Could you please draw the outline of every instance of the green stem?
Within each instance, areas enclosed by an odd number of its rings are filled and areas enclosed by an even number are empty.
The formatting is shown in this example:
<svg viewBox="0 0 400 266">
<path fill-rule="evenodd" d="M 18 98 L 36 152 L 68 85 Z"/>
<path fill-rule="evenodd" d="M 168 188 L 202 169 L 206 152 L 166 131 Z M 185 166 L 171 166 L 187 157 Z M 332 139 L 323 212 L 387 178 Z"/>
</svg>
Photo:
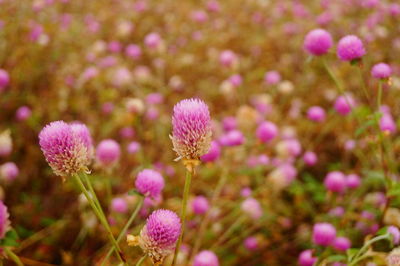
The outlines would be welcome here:
<svg viewBox="0 0 400 266">
<path fill-rule="evenodd" d="M 378 112 L 380 112 L 382 97 L 382 81 L 379 81 L 378 89 L 378 93 L 377 104 Z"/>
<path fill-rule="evenodd" d="M 363 75 L 362 70 L 362 69 L 359 65 L 358 70 L 358 72 L 361 80 L 363 92 L 367 100 L 368 102 L 369 100 L 369 94 L 367 90 Z"/>
<path fill-rule="evenodd" d="M 177 257 L 182 241 L 184 233 L 185 224 L 186 216 L 186 211 L 188 199 L 189 197 L 190 187 L 192 176 L 192 172 L 190 171 L 186 171 L 186 175 L 184 189 L 182 205 L 181 220 L 182 227 L 180 236 L 177 243 L 174 254 L 173 263 L 172 261 L 172 266 L 175 266 Z"/>
<path fill-rule="evenodd" d="M 119 243 L 126 234 L 127 231 L 136 217 L 142 206 L 144 201 L 144 197 L 142 196 L 140 196 L 139 202 L 136 208 L 130 217 L 128 221 L 118 236 L 116 242 Z M 114 250 L 115 250 L 114 247 L 111 247 L 111 248 L 108 252 L 101 265 L 105 265 L 104 264 L 108 259 Z"/>
<path fill-rule="evenodd" d="M 104 219 L 104 214 L 101 209 L 99 210 L 96 204 L 92 199 L 96 197 L 94 193 L 92 193 L 92 197 L 89 193 L 85 187 L 82 181 L 78 175 L 74 175 L 76 181 L 79 187 L 84 194 L 96 215 L 108 233 L 109 238 L 111 242 L 114 246 L 116 250 L 116 254 L 119 260 L 123 263 L 125 263 L 120 253 L 121 251 L 110 229 L 110 228 L 106 219 Z"/>
<path fill-rule="evenodd" d="M 355 256 L 353 261 L 348 266 L 357 265 L 356 263 L 360 261 L 365 258 L 364 255 L 366 254 L 364 254 L 367 250 L 372 244 L 381 240 L 387 239 L 389 238 L 389 234 L 383 234 L 385 235 L 378 236 L 366 242 L 363 247 L 359 250 Z"/>
<path fill-rule="evenodd" d="M 7 247 L 4 247 L 4 250 L 5 252 L 11 260 L 13 260 L 18 266 L 22 266 L 24 265 L 17 255 L 11 250 Z"/>
<path fill-rule="evenodd" d="M 246 217 L 242 216 L 240 218 L 234 221 L 231 225 L 222 235 L 211 247 L 211 249 L 212 249 L 217 246 L 223 243 L 226 239 L 227 238 L 235 231 L 237 227 L 241 225 L 245 218 Z"/>
<path fill-rule="evenodd" d="M 140 259 L 136 264 L 136 266 L 140 266 L 144 261 L 147 257 L 147 255 L 144 255 L 144 256 L 140 258 Z"/>
</svg>

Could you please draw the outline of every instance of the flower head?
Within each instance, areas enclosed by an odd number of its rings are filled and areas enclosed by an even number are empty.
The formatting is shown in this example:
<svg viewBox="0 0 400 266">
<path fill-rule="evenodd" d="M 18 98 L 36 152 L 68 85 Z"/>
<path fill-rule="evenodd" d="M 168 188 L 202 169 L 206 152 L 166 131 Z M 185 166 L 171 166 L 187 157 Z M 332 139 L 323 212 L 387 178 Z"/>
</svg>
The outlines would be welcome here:
<svg viewBox="0 0 400 266">
<path fill-rule="evenodd" d="M 194 259 L 193 266 L 219 266 L 219 263 L 218 258 L 215 254 L 214 252 L 207 250 L 203 250 L 196 255 Z"/>
<path fill-rule="evenodd" d="M 9 130 L 6 130 L 0 133 L 0 157 L 6 156 L 10 154 L 12 151 L 12 140 L 11 135 Z"/>
<path fill-rule="evenodd" d="M 172 119 L 173 131 L 171 138 L 173 143 L 174 149 L 178 156 L 177 160 L 181 159 L 190 160 L 198 160 L 203 155 L 207 153 L 210 147 L 212 131 L 211 130 L 211 123 L 209 110 L 207 105 L 202 100 L 196 99 L 185 99 L 175 105 Z"/>
<path fill-rule="evenodd" d="M 174 251 L 176 243 L 181 232 L 181 221 L 175 212 L 168 210 L 161 209 L 153 212 L 151 214 L 147 219 L 146 225 L 142 229 L 139 236 L 135 237 L 131 235 L 128 235 L 128 245 L 139 245 L 143 250 L 153 261 L 153 263 L 159 263 L 163 261 L 165 257 L 172 253 Z"/>
<path fill-rule="evenodd" d="M 0 201 L 0 239 L 3 239 L 8 231 L 9 231 L 10 227 L 9 214 L 7 208 L 1 200 Z"/>
<path fill-rule="evenodd" d="M 345 175 L 341 172 L 338 171 L 334 171 L 327 174 L 324 181 L 324 184 L 327 190 L 334 192 L 341 193 L 345 190 L 347 185 L 346 183 L 346 179 Z"/>
<path fill-rule="evenodd" d="M 1 92 L 8 86 L 10 82 L 10 78 L 8 72 L 6 70 L 2 69 L 0 69 L 0 92 Z"/>
<path fill-rule="evenodd" d="M 366 52 L 362 42 L 357 36 L 353 35 L 349 35 L 344 37 L 339 41 L 337 49 L 337 54 L 340 60 L 345 61 L 351 61 L 360 59 L 360 58 L 366 54 Z"/>
<path fill-rule="evenodd" d="M 327 53 L 330 48 L 332 47 L 333 43 L 330 33 L 325 30 L 321 29 L 314 29 L 307 34 L 304 41 L 304 47 L 311 55 L 320 56 Z"/>
<path fill-rule="evenodd" d="M 373 66 L 371 70 L 371 74 L 374 78 L 381 79 L 386 79 L 390 77 L 392 73 L 392 69 L 391 68 L 388 64 L 384 63 L 378 63 Z"/>
<path fill-rule="evenodd" d="M 146 196 L 149 196 L 153 198 L 157 198 L 160 194 L 164 187 L 164 179 L 160 173 L 154 170 L 150 169 L 145 169 L 138 173 L 138 174 L 136 178 L 135 185 L 136 189 L 141 193 Z"/>
<path fill-rule="evenodd" d="M 4 180 L 10 181 L 14 180 L 18 175 L 19 174 L 19 170 L 15 163 L 11 162 L 7 162 L 0 166 L 0 177 L 6 179 Z"/>
<path fill-rule="evenodd" d="M 336 230 L 334 226 L 328 223 L 318 223 L 314 225 L 312 238 L 314 243 L 318 245 L 325 246 L 329 246 L 336 238 Z"/>
<path fill-rule="evenodd" d="M 256 131 L 257 138 L 262 142 L 264 143 L 270 141 L 276 137 L 278 133 L 278 129 L 276 125 L 274 123 L 267 121 L 263 121 L 258 127 Z"/>
<path fill-rule="evenodd" d="M 204 214 L 208 211 L 209 207 L 209 204 L 207 198 L 203 196 L 197 196 L 192 200 L 191 205 L 192 208 L 194 213 L 200 215 Z"/>
<path fill-rule="evenodd" d="M 312 256 L 313 251 L 311 250 L 304 250 L 304 251 L 300 253 L 298 262 L 300 266 L 313 266 L 314 264 L 317 260 L 317 258 Z"/>
<path fill-rule="evenodd" d="M 110 139 L 108 139 L 101 141 L 98 145 L 96 151 L 96 158 L 99 163 L 104 166 L 107 166 L 115 164 L 118 160 L 120 156 L 120 152 L 121 153 L 119 144 L 114 140 Z"/>
<path fill-rule="evenodd" d="M 90 162 L 91 158 L 91 151 L 92 149 L 89 132 L 85 125 L 79 124 L 79 126 L 74 125 L 70 125 L 62 121 L 55 121 L 44 127 L 39 135 L 39 143 L 46 160 L 56 175 L 63 176 L 69 176 L 86 169 Z"/>
</svg>

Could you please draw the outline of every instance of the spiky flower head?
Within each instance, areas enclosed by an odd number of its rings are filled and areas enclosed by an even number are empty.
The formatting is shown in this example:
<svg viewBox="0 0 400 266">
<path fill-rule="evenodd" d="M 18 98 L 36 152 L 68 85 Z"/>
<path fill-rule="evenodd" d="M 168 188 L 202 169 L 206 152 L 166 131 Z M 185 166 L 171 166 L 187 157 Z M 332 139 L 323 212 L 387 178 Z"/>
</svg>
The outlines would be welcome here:
<svg viewBox="0 0 400 266">
<path fill-rule="evenodd" d="M 208 107 L 202 100 L 191 98 L 193 99 L 186 99 L 181 101 L 175 105 L 172 119 L 173 131 L 171 138 L 173 143 L 174 149 L 178 156 L 177 160 L 183 159 L 186 160 L 198 160 L 203 155 L 207 153 L 210 147 L 212 131 L 211 130 L 211 121 Z"/>
<path fill-rule="evenodd" d="M 161 265 L 161 264 L 165 257 L 174 252 L 175 246 L 181 231 L 181 222 L 177 214 L 169 210 L 161 209 L 153 212 L 147 219 L 146 225 L 142 229 L 139 236 L 135 237 L 129 234 L 127 238 L 128 245 L 133 246 L 139 245 L 142 249 L 152 260 L 155 265 Z"/>
<path fill-rule="evenodd" d="M 82 124 L 74 124 L 70 125 L 62 121 L 56 121 L 49 124 L 43 128 L 39 135 L 39 143 L 46 160 L 56 175 L 66 177 L 77 173 L 80 171 L 85 171 L 90 163 L 92 156 L 92 149 L 90 133 L 86 126 Z"/>
<path fill-rule="evenodd" d="M 0 239 L 3 239 L 8 231 L 9 231 L 10 227 L 9 215 L 8 211 L 7 206 L 5 206 L 3 202 L 0 199 Z"/>
<path fill-rule="evenodd" d="M 160 196 L 160 194 L 164 187 L 164 179 L 162 175 L 158 172 L 154 170 L 150 169 L 145 169 L 138 173 L 138 174 L 135 181 L 135 186 L 137 190 L 141 193 L 146 196 L 149 196 L 153 198 L 156 198 Z"/>
</svg>

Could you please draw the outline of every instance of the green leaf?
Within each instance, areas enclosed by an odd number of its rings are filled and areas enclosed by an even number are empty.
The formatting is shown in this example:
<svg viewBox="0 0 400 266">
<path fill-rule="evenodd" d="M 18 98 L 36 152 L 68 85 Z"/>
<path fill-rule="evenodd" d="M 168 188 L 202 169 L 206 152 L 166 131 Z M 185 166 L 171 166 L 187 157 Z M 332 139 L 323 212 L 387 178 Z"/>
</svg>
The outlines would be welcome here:
<svg viewBox="0 0 400 266">
<path fill-rule="evenodd" d="M 13 229 L 9 231 L 8 231 L 5 236 L 0 242 L 0 246 L 10 246 L 15 247 L 19 246 L 19 243 L 17 241 L 19 238 L 15 230 Z"/>
</svg>

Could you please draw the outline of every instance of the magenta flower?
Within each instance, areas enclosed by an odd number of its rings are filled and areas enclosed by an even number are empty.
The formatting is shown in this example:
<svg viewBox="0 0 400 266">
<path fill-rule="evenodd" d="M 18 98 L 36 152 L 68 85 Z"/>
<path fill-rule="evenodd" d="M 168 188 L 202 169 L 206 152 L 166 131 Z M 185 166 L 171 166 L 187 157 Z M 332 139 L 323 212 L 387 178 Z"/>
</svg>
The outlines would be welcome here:
<svg viewBox="0 0 400 266">
<path fill-rule="evenodd" d="M 351 61 L 360 59 L 360 58 L 366 54 L 366 52 L 364 46 L 362 42 L 357 36 L 353 35 L 349 35 L 344 37 L 339 41 L 337 49 L 337 55 L 341 61 Z"/>
<path fill-rule="evenodd" d="M 4 178 L 5 180 L 10 181 L 14 180 L 18 175 L 19 174 L 19 170 L 15 163 L 11 162 L 7 162 L 0 166 L 0 177 Z"/>
<path fill-rule="evenodd" d="M 194 213 L 200 215 L 205 214 L 208 210 L 209 208 L 209 204 L 207 198 L 203 196 L 197 196 L 192 200 L 191 205 L 192 209 Z"/>
<path fill-rule="evenodd" d="M 307 114 L 308 119 L 315 122 L 322 122 L 325 120 L 326 114 L 324 109 L 318 106 L 313 106 L 308 109 Z"/>
<path fill-rule="evenodd" d="M 253 236 L 249 236 L 251 237 L 247 237 L 244 241 L 244 244 L 245 248 L 249 250 L 249 251 L 253 251 L 258 249 L 259 246 L 257 238 Z"/>
<path fill-rule="evenodd" d="M 373 66 L 371 70 L 371 74 L 374 78 L 381 79 L 386 79 L 390 77 L 392 73 L 392 69 L 391 68 L 388 64 L 384 63 L 378 63 Z"/>
<path fill-rule="evenodd" d="M 276 125 L 274 123 L 267 121 L 263 121 L 258 127 L 256 131 L 257 138 L 262 142 L 264 143 L 270 141 L 276 137 L 278 133 L 278 129 Z"/>
<path fill-rule="evenodd" d="M 70 125 L 62 121 L 55 121 L 44 127 L 39 135 L 39 143 L 46 160 L 56 175 L 63 176 L 69 176 L 77 173 L 80 171 L 86 171 L 91 159 L 91 152 L 92 150 L 90 133 L 86 126 L 82 124 L 76 124 Z"/>
<path fill-rule="evenodd" d="M 128 205 L 126 201 L 122 198 L 114 198 L 111 202 L 111 209 L 116 212 L 119 213 L 126 213 L 128 210 Z"/>
<path fill-rule="evenodd" d="M 153 212 L 147 219 L 146 225 L 142 229 L 139 236 L 135 237 L 129 234 L 127 239 L 128 245 L 133 246 L 139 245 L 142 249 L 152 260 L 154 264 L 161 265 L 165 257 L 174 252 L 175 246 L 181 232 L 181 221 L 175 212 L 168 210 L 161 209 Z"/>
<path fill-rule="evenodd" d="M 355 107 L 355 103 L 354 98 L 349 95 L 345 95 L 347 96 L 339 96 L 336 100 L 334 104 L 334 108 L 338 113 L 342 115 L 346 115 L 351 112 L 351 110 Z"/>
<path fill-rule="evenodd" d="M 400 233 L 399 229 L 395 226 L 389 226 L 387 230 L 388 232 L 392 237 L 393 244 L 397 245 L 398 244 L 400 243 Z"/>
<path fill-rule="evenodd" d="M 30 108 L 26 106 L 21 106 L 21 107 L 17 109 L 16 114 L 16 119 L 19 121 L 23 121 L 29 118 L 30 117 L 32 112 Z"/>
<path fill-rule="evenodd" d="M 299 260 L 298 261 L 300 266 L 313 266 L 314 264 L 317 260 L 317 258 L 312 256 L 313 251 L 311 250 L 305 250 L 301 252 L 299 256 Z"/>
<path fill-rule="evenodd" d="M 312 166 L 316 164 L 318 160 L 318 159 L 317 155 L 313 152 L 312 151 L 309 151 L 305 152 L 303 156 L 303 160 L 307 166 Z"/>
<path fill-rule="evenodd" d="M 346 177 L 346 185 L 349 189 L 350 188 L 354 189 L 360 186 L 361 182 L 361 180 L 359 176 L 355 174 L 351 174 Z"/>
<path fill-rule="evenodd" d="M 160 173 L 154 170 L 150 169 L 145 169 L 138 173 L 138 174 L 135 181 L 135 186 L 138 191 L 142 194 L 146 196 L 149 196 L 153 198 L 156 198 L 160 196 L 160 194 L 164 187 L 164 179 Z"/>
<path fill-rule="evenodd" d="M 178 156 L 177 160 L 183 159 L 188 160 L 199 160 L 200 157 L 208 152 L 211 144 L 211 134 L 212 136 L 210 115 L 208 107 L 202 100 L 196 99 L 185 99 L 175 105 L 172 119 L 173 131 L 171 138 L 173 143 L 174 150 Z"/>
<path fill-rule="evenodd" d="M 221 151 L 220 145 L 219 145 L 217 141 L 212 141 L 211 144 L 210 148 L 208 152 L 202 156 L 201 157 L 201 161 L 206 162 L 211 162 L 215 161 L 220 157 Z"/>
<path fill-rule="evenodd" d="M 315 244 L 323 246 L 329 246 L 335 240 L 336 236 L 336 230 L 333 225 L 332 225 L 328 223 L 318 223 L 314 225 L 312 238 L 314 243 Z"/>
<path fill-rule="evenodd" d="M 337 250 L 341 251 L 345 251 L 351 247 L 351 242 L 348 238 L 344 237 L 337 237 L 333 242 L 333 247 Z M 399 236 L 400 238 L 400 235 Z"/>
<path fill-rule="evenodd" d="M 267 71 L 264 76 L 264 80 L 267 84 L 274 85 L 278 84 L 281 80 L 281 75 L 276 71 Z"/>
<path fill-rule="evenodd" d="M 8 211 L 7 206 L 4 205 L 3 201 L 0 200 L 0 239 L 3 239 L 8 231 L 10 230 L 10 226 L 9 215 Z"/>
<path fill-rule="evenodd" d="M 341 193 L 345 191 L 346 187 L 346 179 L 345 175 L 341 172 L 337 171 L 334 171 L 327 174 L 324 181 L 324 184 L 327 190 L 334 192 Z"/>
<path fill-rule="evenodd" d="M 10 78 L 8 72 L 6 70 L 2 69 L 0 69 L 0 92 L 1 92 L 8 86 L 10 82 Z"/>
<path fill-rule="evenodd" d="M 113 165 L 119 160 L 120 154 L 121 153 L 119 144 L 114 140 L 110 139 L 106 139 L 106 140 L 101 141 L 98 145 L 96 149 L 96 158 L 99 163 L 103 166 L 108 166 Z"/>
<path fill-rule="evenodd" d="M 219 262 L 218 258 L 215 254 L 215 253 L 209 250 L 203 250 L 196 255 L 194 259 L 193 266 L 219 266 Z"/>
<path fill-rule="evenodd" d="M 304 48 L 312 55 L 316 56 L 320 56 L 326 54 L 332 46 L 333 45 L 333 41 L 331 36 L 330 33 L 325 30 L 321 29 L 314 29 L 307 34 L 304 41 Z"/>
<path fill-rule="evenodd" d="M 258 200 L 255 199 L 251 197 L 247 197 L 242 203 L 241 206 L 242 211 L 249 216 L 254 220 L 256 220 L 260 218 L 262 216 L 263 212 L 262 208 Z"/>
</svg>

